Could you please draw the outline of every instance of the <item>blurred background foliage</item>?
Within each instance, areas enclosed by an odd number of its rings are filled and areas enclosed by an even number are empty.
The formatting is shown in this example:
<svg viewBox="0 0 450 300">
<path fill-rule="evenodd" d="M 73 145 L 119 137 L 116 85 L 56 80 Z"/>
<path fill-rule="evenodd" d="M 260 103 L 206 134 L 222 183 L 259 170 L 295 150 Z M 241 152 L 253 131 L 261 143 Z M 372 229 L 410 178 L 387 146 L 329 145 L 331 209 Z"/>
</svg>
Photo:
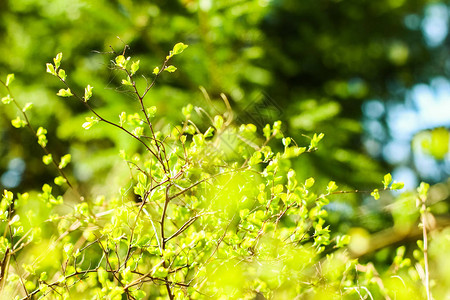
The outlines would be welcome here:
<svg viewBox="0 0 450 300">
<path fill-rule="evenodd" d="M 148 96 L 146 104 L 158 106 L 157 128 L 180 123 L 182 106 L 191 103 L 213 114 L 226 112 L 226 108 L 221 98 L 221 92 L 230 100 L 237 123 L 255 123 L 260 129 L 268 122 L 280 119 L 287 133 L 299 144 L 306 144 L 313 133 L 325 132 L 325 138 L 318 152 L 298 159 L 293 166 L 301 178 L 316 177 L 317 186 L 324 186 L 332 178 L 344 189 L 369 189 L 378 186 L 383 174 L 392 171 L 395 181 L 405 181 L 407 189 L 413 189 L 422 180 L 432 183 L 430 197 L 434 212 L 445 219 L 448 213 L 450 161 L 449 150 L 450 103 L 449 1 L 363 0 L 199 0 L 160 1 L 6 0 L 0 3 L 0 74 L 16 73 L 14 96 L 21 103 L 34 102 L 30 120 L 35 127 L 44 126 L 49 130 L 49 148 L 58 154 L 72 153 L 71 173 L 82 190 L 87 192 L 111 181 L 110 174 L 119 168 L 116 157 L 120 149 L 136 150 L 139 146 L 108 126 L 97 126 L 88 131 L 80 128 L 88 114 L 82 105 L 74 101 L 57 98 L 58 82 L 45 72 L 45 65 L 59 52 L 63 52 L 63 67 L 68 73 L 69 82 L 81 91 L 88 83 L 94 87 L 93 104 L 103 116 L 118 122 L 118 111 L 133 112 L 138 108 L 130 93 L 119 85 L 121 80 L 109 66 L 109 61 L 128 44 L 127 54 L 141 61 L 141 69 L 145 72 L 139 83 L 144 87 L 154 67 L 159 65 L 175 43 L 180 41 L 190 45 L 185 55 L 176 58 L 174 64 L 180 69 L 172 76 L 163 76 Z M 390 244 L 394 245 L 414 234 L 407 230 L 416 226 L 417 211 L 409 193 L 398 197 L 385 193 L 377 203 L 371 197 L 352 194 L 338 196 L 328 205 L 329 219 L 336 229 L 372 238 L 371 244 L 389 235 L 395 236 Z M 55 171 L 42 165 L 39 147 L 27 131 L 13 129 L 9 120 L 18 114 L 13 106 L 2 106 L 0 112 L 0 161 L 1 187 L 16 191 L 37 189 L 55 176 Z M 404 233 L 392 235 L 392 227 Z"/>
</svg>

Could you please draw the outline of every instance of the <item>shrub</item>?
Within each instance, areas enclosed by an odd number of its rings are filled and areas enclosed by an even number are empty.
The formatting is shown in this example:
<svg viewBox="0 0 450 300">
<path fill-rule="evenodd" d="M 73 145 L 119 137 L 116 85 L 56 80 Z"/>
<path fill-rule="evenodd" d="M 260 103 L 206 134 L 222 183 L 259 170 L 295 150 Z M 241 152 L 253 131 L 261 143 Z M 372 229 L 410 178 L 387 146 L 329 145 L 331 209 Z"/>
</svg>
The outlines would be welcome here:
<svg viewBox="0 0 450 300">
<path fill-rule="evenodd" d="M 326 223 L 326 206 L 331 195 L 359 191 L 341 191 L 333 180 L 325 187 L 314 187 L 315 178 L 298 178 L 291 166 L 291 160 L 315 151 L 324 134 L 313 134 L 308 145 L 299 145 L 292 139 L 284 135 L 280 121 L 265 126 L 261 134 L 254 124 L 235 124 L 227 97 L 222 97 L 229 110 L 214 116 L 189 104 L 182 109 L 183 120 L 179 124 L 163 126 L 158 131 L 154 125 L 158 117 L 157 107 L 147 105 L 145 99 L 162 73 L 174 73 L 178 68 L 169 64 L 173 57 L 182 53 L 188 45 L 177 43 L 160 66 L 153 69 L 153 78 L 144 87 L 137 84 L 135 78 L 139 71 L 140 61 L 134 61 L 124 53 L 115 54 L 110 66 L 123 74 L 122 85 L 134 94 L 140 110 L 133 113 L 120 112 L 116 120 L 110 120 L 101 115 L 91 104 L 95 96 L 95 90 L 89 83 L 81 94 L 71 87 L 66 72 L 61 66 L 62 54 L 58 54 L 47 66 L 47 72 L 59 79 L 64 87 L 58 91 L 57 96 L 79 100 L 92 114 L 81 127 L 87 130 L 94 126 L 110 126 L 141 146 L 137 152 L 120 151 L 120 156 L 129 169 L 129 178 L 120 186 L 105 182 L 113 196 L 98 195 L 95 191 L 82 193 L 66 172 L 66 166 L 71 163 L 71 154 L 56 157 L 47 147 L 46 128 L 40 127 L 36 130 L 27 114 L 32 104 L 21 105 L 14 97 L 10 88 L 15 76 L 10 74 L 3 84 L 8 92 L 2 103 L 16 105 L 22 115 L 11 121 L 14 128 L 28 127 L 44 151 L 43 164 L 54 166 L 59 173 L 53 183 L 43 185 L 40 192 L 32 191 L 15 195 L 5 189 L 1 203 L 1 227 L 4 233 L 0 240 L 2 297 L 22 299 L 154 299 L 165 297 L 172 299 L 259 299 L 263 297 L 278 299 L 356 299 L 373 295 L 388 297 L 391 292 L 384 285 L 373 264 L 361 264 L 350 256 L 345 246 L 349 243 L 349 236 L 333 233 Z M 384 177 L 382 190 L 401 189 L 402 183 L 393 182 L 389 174 Z M 194 123 L 192 116 L 194 112 L 204 113 L 210 122 L 208 126 Z M 395 262 L 398 270 L 409 265 L 400 247 Z M 58 186 L 65 187 L 70 191 L 61 196 L 54 192 Z M 373 190 L 371 195 L 379 199 L 379 190 Z M 420 197 L 427 196 L 424 186 Z"/>
</svg>

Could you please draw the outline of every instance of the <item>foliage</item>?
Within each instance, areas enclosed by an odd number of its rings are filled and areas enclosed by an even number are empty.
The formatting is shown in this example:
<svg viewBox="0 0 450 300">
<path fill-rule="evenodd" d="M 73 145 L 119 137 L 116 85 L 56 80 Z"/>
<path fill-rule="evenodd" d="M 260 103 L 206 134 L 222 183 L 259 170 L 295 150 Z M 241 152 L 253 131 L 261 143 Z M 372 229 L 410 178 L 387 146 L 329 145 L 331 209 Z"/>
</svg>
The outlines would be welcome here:
<svg viewBox="0 0 450 300">
<path fill-rule="evenodd" d="M 405 254 L 405 247 L 398 248 L 391 269 L 379 272 L 373 263 L 361 263 L 355 257 L 368 250 L 365 234 L 339 235 L 326 223 L 327 213 L 326 206 L 331 196 L 359 192 L 352 190 L 340 190 L 334 180 L 319 186 L 314 177 L 301 178 L 292 167 L 292 161 L 316 151 L 324 137 L 323 133 L 313 134 L 304 145 L 283 134 L 281 121 L 266 125 L 260 131 L 255 124 L 236 124 L 227 96 L 223 95 L 226 110 L 213 116 L 201 108 L 188 104 L 182 109 L 183 121 L 154 128 L 159 118 L 158 107 L 148 105 L 148 96 L 159 78 L 178 71 L 170 62 L 189 47 L 182 43 L 177 43 L 158 67 L 150 68 L 154 78 L 137 81 L 141 63 L 127 55 L 127 47 L 120 53 L 114 53 L 109 66 L 119 74 L 123 89 L 132 93 L 138 108 L 133 112 L 117 112 L 114 118 L 101 114 L 101 108 L 95 107 L 97 86 L 90 83 L 81 89 L 70 85 L 71 74 L 62 69 L 62 53 L 58 54 L 47 66 L 47 72 L 58 79 L 63 85 L 56 94 L 64 101 L 76 100 L 90 113 L 82 127 L 90 131 L 103 125 L 127 138 L 128 143 L 135 143 L 133 151 L 122 150 L 119 154 L 129 172 L 118 166 L 112 173 L 118 177 L 94 178 L 98 186 L 91 191 L 80 190 L 66 171 L 72 160 L 72 154 L 55 155 L 48 148 L 47 130 L 40 126 L 36 131 L 28 115 L 31 104 L 21 105 L 12 92 L 11 84 L 15 77 L 11 74 L 2 82 L 7 92 L 3 103 L 17 106 L 21 115 L 11 122 L 14 127 L 28 127 L 44 152 L 43 164 L 52 164 L 59 174 L 52 182 L 44 184 L 40 192 L 32 191 L 21 194 L 4 191 L 0 205 L 1 225 L 4 233 L 0 240 L 2 297 L 22 299 L 60 299 L 79 298 L 108 299 L 155 299 L 162 296 L 171 299 L 202 299 L 211 298 L 252 299 L 258 297 L 281 299 L 360 299 L 364 297 L 378 298 L 417 299 L 430 294 L 428 236 L 430 217 L 426 203 L 429 186 L 423 183 L 413 199 L 418 201 L 411 214 L 421 218 L 423 241 L 414 253 L 415 265 Z M 386 174 L 380 187 L 369 192 L 377 200 L 381 191 L 402 189 L 402 183 L 395 182 L 390 174 Z M 195 122 L 194 112 L 210 120 L 207 128 Z M 443 244 L 435 247 L 448 247 L 444 240 Z M 68 188 L 64 195 L 57 192 Z"/>
<path fill-rule="evenodd" d="M 105 68 L 103 56 L 89 51 L 109 51 L 111 46 L 119 50 L 123 45 L 115 36 L 119 36 L 132 46 L 134 57 L 147 65 L 157 65 L 156 56 L 162 57 L 175 39 L 190 43 L 190 59 L 178 58 L 188 72 L 164 78 L 167 84 L 156 87 L 148 99 L 158 107 L 162 117 L 170 123 L 176 121 L 177 112 L 188 102 L 203 107 L 211 113 L 223 109 L 220 94 L 225 93 L 237 115 L 245 120 L 254 111 L 264 116 L 261 122 L 253 122 L 260 128 L 281 118 L 286 133 L 302 142 L 302 134 L 327 133 L 321 153 L 294 161 L 293 169 L 303 176 L 315 173 L 323 185 L 332 178 L 353 188 L 372 186 L 389 169 L 365 155 L 360 141 L 369 138 L 379 149 L 391 138 L 386 128 L 375 136 L 370 136 L 360 123 L 362 101 L 367 99 L 400 100 L 409 87 L 416 83 L 425 83 L 433 76 L 448 76 L 445 60 L 449 53 L 446 45 L 429 47 L 420 26 L 428 21 L 427 7 L 437 3 L 426 0 L 412 1 L 379 0 L 376 4 L 369 1 L 294 1 L 290 0 L 208 1 L 179 0 L 170 2 L 158 1 L 72 1 L 69 6 L 63 1 L 11 0 L 0 3 L 0 34 L 4 42 L 0 47 L 0 71 L 5 74 L 13 69 L 18 77 L 16 85 L 21 87 L 15 95 L 33 100 L 39 121 L 48 131 L 48 135 L 57 137 L 59 142 L 52 146 L 59 153 L 76 151 L 97 161 L 101 160 L 96 149 L 107 149 L 109 159 L 119 149 L 125 148 L 124 140 L 102 128 L 93 130 L 96 139 L 89 148 L 84 146 L 86 135 L 70 125 L 85 120 L 86 114 L 82 107 L 73 102 L 52 103 L 51 98 L 55 85 L 49 78 L 42 78 L 45 84 L 32 84 L 42 70 L 42 65 L 58 52 L 64 52 L 66 64 L 71 70 L 72 87 L 83 88 L 86 81 L 96 87 L 97 100 L 104 114 L 115 117 L 116 111 L 134 111 L 133 101 L 122 101 L 119 94 L 114 92 L 117 77 Z M 92 163 L 83 170 L 76 169 L 77 179 L 87 185 L 91 176 L 99 176 L 112 167 L 105 158 L 101 167 Z M 22 137 L 0 148 L 2 154 L 1 171 L 6 172 Z M 26 169 L 32 175 L 20 177 L 23 186 L 42 185 L 36 178 L 48 179 L 52 174 L 39 172 L 31 166 Z M 214 106 L 206 105 L 198 86 L 204 86 Z M 7 136 L 16 135 L 3 120 L 1 134 Z M 24 152 L 22 158 L 33 166 L 39 163 Z M 386 126 L 386 113 L 378 120 L 381 127 Z M 268 101 L 276 107 L 272 110 L 260 104 Z M 352 198 L 354 208 L 360 203 Z M 10 116 L 14 113 L 6 109 L 5 114 Z M 170 104 L 163 100 L 170 96 Z M 376 159 L 384 160 L 379 153 Z M 26 143 L 25 148 L 34 146 Z"/>
</svg>

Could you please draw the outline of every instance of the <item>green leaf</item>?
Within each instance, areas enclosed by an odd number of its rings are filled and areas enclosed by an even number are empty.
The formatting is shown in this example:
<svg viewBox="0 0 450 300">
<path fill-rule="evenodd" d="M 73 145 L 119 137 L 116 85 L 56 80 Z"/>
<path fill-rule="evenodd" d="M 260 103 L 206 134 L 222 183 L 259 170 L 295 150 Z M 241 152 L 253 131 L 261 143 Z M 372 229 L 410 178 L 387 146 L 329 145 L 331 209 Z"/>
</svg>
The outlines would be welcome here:
<svg viewBox="0 0 450 300">
<path fill-rule="evenodd" d="M 59 68 L 62 57 L 62 53 L 58 53 L 54 59 L 53 58 L 56 69 L 58 69 Z"/>
<path fill-rule="evenodd" d="M 219 131 L 222 127 L 224 123 L 223 117 L 220 115 L 216 115 L 214 118 L 213 123 L 214 127 Z"/>
<path fill-rule="evenodd" d="M 398 190 L 403 189 L 404 185 L 404 183 L 402 182 L 396 182 L 394 181 L 391 186 L 391 189 L 394 190 Z"/>
<path fill-rule="evenodd" d="M 15 78 L 14 74 L 8 74 L 7 76 L 5 85 L 8 86 L 13 82 Z"/>
<path fill-rule="evenodd" d="M 384 186 L 384 189 L 387 189 L 389 185 L 390 185 L 392 181 L 392 177 L 390 173 L 389 173 L 385 175 L 384 178 L 383 182 L 382 182 Z"/>
<path fill-rule="evenodd" d="M 314 134 L 309 147 L 310 150 L 315 149 L 316 149 L 319 142 L 323 139 L 324 135 L 325 134 L 321 133 L 318 135 L 316 133 Z"/>
<path fill-rule="evenodd" d="M 181 53 L 189 46 L 181 42 L 178 43 L 174 45 L 176 46 L 173 47 L 172 54 L 175 55 L 181 54 Z"/>
<path fill-rule="evenodd" d="M 143 236 L 139 238 L 139 239 L 136 244 L 136 245 L 140 247 L 144 247 L 148 245 L 149 244 L 151 240 L 151 236 L 147 234 Z"/>
<path fill-rule="evenodd" d="M 70 163 L 71 159 L 71 154 L 67 154 L 62 157 L 58 167 L 59 169 L 63 169 L 64 168 Z"/>
<path fill-rule="evenodd" d="M 64 178 L 65 177 L 59 176 L 54 179 L 54 183 L 59 186 L 61 186 L 68 181 Z"/>
<path fill-rule="evenodd" d="M 28 124 L 24 119 L 23 121 L 20 117 L 16 117 L 16 119 L 13 119 L 11 122 L 12 126 L 14 126 L 16 128 L 20 128 L 24 127 Z"/>
<path fill-rule="evenodd" d="M 40 279 L 40 281 L 44 281 L 48 280 L 48 276 L 47 272 L 42 272 L 40 275 L 39 281 Z"/>
<path fill-rule="evenodd" d="M 73 244 L 69 243 L 67 243 L 63 246 L 64 252 L 68 255 L 70 255 L 73 251 L 74 247 Z"/>
<path fill-rule="evenodd" d="M 421 197 L 425 197 L 427 196 L 430 185 L 427 183 L 423 182 L 422 181 L 417 189 L 418 192 Z"/>
<path fill-rule="evenodd" d="M 133 86 L 132 81 L 131 83 L 131 78 L 128 76 L 126 80 L 124 79 L 122 79 L 121 83 L 124 85 L 129 86 Z"/>
<path fill-rule="evenodd" d="M 253 124 L 246 124 L 244 127 L 240 126 L 242 127 L 244 131 L 252 133 L 255 133 L 257 131 L 257 127 Z"/>
<path fill-rule="evenodd" d="M 131 68 L 131 75 L 134 75 L 139 69 L 140 60 L 137 61 L 132 63 Z"/>
<path fill-rule="evenodd" d="M 97 273 L 98 279 L 101 284 L 105 284 L 108 278 L 108 272 L 102 267 L 100 267 L 97 271 Z"/>
<path fill-rule="evenodd" d="M 127 116 L 125 112 L 121 112 L 121 114 L 119 116 L 119 123 L 120 127 L 123 127 L 123 124 L 125 124 Z"/>
<path fill-rule="evenodd" d="M 66 80 L 67 76 L 65 72 L 65 70 L 61 69 L 58 71 L 58 77 L 59 77 L 64 81 Z"/>
<path fill-rule="evenodd" d="M 127 283 L 131 282 L 133 274 L 131 272 L 130 266 L 128 266 L 128 267 L 123 270 L 122 270 L 121 274 L 123 279 L 122 282 L 126 284 Z"/>
<path fill-rule="evenodd" d="M 51 63 L 47 63 L 46 66 L 47 70 L 46 68 L 47 73 L 49 73 L 55 76 L 57 76 L 57 74 L 54 67 Z"/>
<path fill-rule="evenodd" d="M 308 178 L 305 182 L 304 187 L 307 189 L 311 188 L 314 184 L 315 183 L 315 179 L 312 177 Z"/>
<path fill-rule="evenodd" d="M 162 267 L 155 268 L 152 273 L 152 276 L 155 277 L 163 278 L 167 276 L 168 274 L 168 270 L 165 268 L 161 266 Z"/>
<path fill-rule="evenodd" d="M 8 204 L 8 205 L 12 203 L 13 197 L 14 196 L 13 193 L 5 189 L 4 189 L 2 197 L 2 200 L 5 200 Z"/>
<path fill-rule="evenodd" d="M 133 297 L 137 300 L 142 300 L 146 297 L 146 293 L 142 290 L 134 290 L 136 291 L 132 291 L 132 293 Z"/>
<path fill-rule="evenodd" d="M 276 138 L 280 138 L 284 137 L 282 135 L 281 128 L 282 122 L 280 121 L 275 121 L 273 125 L 273 134 Z"/>
<path fill-rule="evenodd" d="M 176 71 L 178 69 L 174 66 L 172 65 L 168 65 L 170 66 L 165 67 L 164 71 L 166 71 L 172 73 Z"/>
<path fill-rule="evenodd" d="M 87 87 L 85 89 L 84 99 L 86 103 L 92 96 L 92 91 L 93 87 L 89 85 L 87 85 Z"/>
<path fill-rule="evenodd" d="M 285 138 L 284 139 L 283 137 L 282 142 L 285 147 L 288 147 L 291 143 L 291 138 L 289 137 Z"/>
<path fill-rule="evenodd" d="M 43 135 L 47 134 L 47 130 L 45 128 L 41 127 L 39 127 L 37 131 L 36 136 Z"/>
<path fill-rule="evenodd" d="M 37 131 L 36 136 L 38 137 L 38 141 L 39 145 L 40 145 L 45 148 L 48 142 L 46 137 L 47 131 L 45 128 L 41 127 L 39 127 Z"/>
<path fill-rule="evenodd" d="M 371 193 L 371 196 L 374 197 L 375 200 L 378 200 L 380 198 L 379 191 L 378 189 L 374 189 Z"/>
<path fill-rule="evenodd" d="M 338 187 L 334 181 L 330 181 L 328 184 L 327 188 L 327 192 L 330 193 L 336 190 L 337 190 Z"/>
<path fill-rule="evenodd" d="M 349 244 L 351 237 L 348 235 L 343 235 L 341 236 L 337 236 L 336 241 L 336 247 L 339 248 L 343 247 Z"/>
<path fill-rule="evenodd" d="M 58 96 L 65 97 L 69 97 L 74 95 L 71 92 L 70 88 L 66 88 L 68 89 L 60 89 L 57 94 Z"/>
<path fill-rule="evenodd" d="M 138 183 L 143 184 L 141 185 L 145 186 L 147 185 L 147 181 L 148 179 L 147 175 L 143 173 L 139 173 L 138 176 Z"/>
<path fill-rule="evenodd" d="M 182 112 L 183 114 L 186 118 L 190 118 L 190 115 L 193 110 L 193 106 L 192 104 L 188 104 L 188 105 L 182 108 Z"/>
<path fill-rule="evenodd" d="M 46 165 L 47 165 L 51 164 L 53 160 L 52 155 L 53 154 L 47 154 L 49 155 L 44 155 L 42 158 L 43 163 Z"/>
<path fill-rule="evenodd" d="M 250 165 L 248 166 L 253 166 L 261 162 L 262 162 L 262 153 L 259 151 L 255 151 L 257 152 L 254 152 L 248 163 Z"/>
<path fill-rule="evenodd" d="M 214 132 L 214 128 L 213 127 L 209 127 L 205 133 L 204 132 L 204 136 L 205 138 L 212 137 Z"/>
<path fill-rule="evenodd" d="M 86 117 L 86 122 L 82 124 L 82 127 L 86 130 L 90 129 L 92 126 L 98 123 L 99 123 L 100 120 L 96 117 Z"/>
<path fill-rule="evenodd" d="M 152 73 L 156 75 L 160 72 L 160 71 L 159 67 L 156 67 L 154 68 Z"/>
<path fill-rule="evenodd" d="M 29 102 L 27 103 L 26 103 L 22 110 L 24 112 L 25 112 L 33 107 L 33 103 Z"/>
<path fill-rule="evenodd" d="M 141 137 L 143 135 L 144 129 L 143 127 L 139 126 L 135 128 L 132 132 L 133 135 L 137 137 Z"/>
<path fill-rule="evenodd" d="M 124 68 L 124 65 L 126 61 L 125 57 L 122 55 L 120 55 L 115 58 L 116 65 L 120 66 L 120 67 Z"/>
<path fill-rule="evenodd" d="M 13 99 L 8 93 L 8 95 L 2 98 L 1 100 L 3 104 L 8 104 L 12 102 L 13 100 Z"/>
<path fill-rule="evenodd" d="M 204 135 L 202 134 L 197 134 L 193 136 L 193 140 L 196 146 L 202 146 L 204 143 Z"/>
<path fill-rule="evenodd" d="M 157 107 L 156 106 L 152 106 L 148 108 L 147 107 L 147 111 L 146 109 L 148 117 L 151 118 L 155 117 L 157 111 Z"/>
<path fill-rule="evenodd" d="M 269 138 L 270 140 L 271 132 L 270 124 L 266 124 L 264 128 L 263 129 L 263 133 L 264 137 L 268 140 Z"/>
</svg>

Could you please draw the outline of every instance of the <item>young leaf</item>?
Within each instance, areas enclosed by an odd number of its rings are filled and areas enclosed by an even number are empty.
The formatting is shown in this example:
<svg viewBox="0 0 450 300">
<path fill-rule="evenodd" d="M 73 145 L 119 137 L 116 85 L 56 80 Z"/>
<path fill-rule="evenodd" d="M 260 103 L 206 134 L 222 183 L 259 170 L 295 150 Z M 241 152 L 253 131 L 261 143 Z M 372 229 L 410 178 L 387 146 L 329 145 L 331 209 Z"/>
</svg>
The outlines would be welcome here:
<svg viewBox="0 0 450 300">
<path fill-rule="evenodd" d="M 304 187 L 307 189 L 311 188 L 314 184 L 315 183 L 315 179 L 312 177 L 308 178 L 305 182 Z"/>
<path fill-rule="evenodd" d="M 176 71 L 177 69 L 175 66 L 171 65 L 168 66 L 163 70 L 171 73 L 172 73 Z"/>
<path fill-rule="evenodd" d="M 42 147 L 46 147 L 48 141 L 46 137 L 47 131 L 45 128 L 41 127 L 39 127 L 37 131 L 36 135 L 38 138 L 38 142 Z"/>
<path fill-rule="evenodd" d="M 133 135 L 137 137 L 139 137 L 143 135 L 144 129 L 143 127 L 139 126 L 135 128 L 132 132 Z"/>
<path fill-rule="evenodd" d="M 71 92 L 70 88 L 66 88 L 68 89 L 60 89 L 57 94 L 58 96 L 65 97 L 69 97 L 74 95 Z"/>
<path fill-rule="evenodd" d="M 156 106 L 152 106 L 148 108 L 147 107 L 146 111 L 149 118 L 151 118 L 155 117 L 157 111 L 157 107 Z"/>
<path fill-rule="evenodd" d="M 39 127 L 37 131 L 36 136 L 42 135 L 46 135 L 47 134 L 47 130 L 44 128 L 43 127 Z"/>
<path fill-rule="evenodd" d="M 271 135 L 271 131 L 270 124 L 266 124 L 264 128 L 263 129 L 263 133 L 264 137 L 268 140 L 269 139 Z"/>
<path fill-rule="evenodd" d="M 54 183 L 59 186 L 61 186 L 68 181 L 64 178 L 65 177 L 59 176 L 54 179 Z"/>
<path fill-rule="evenodd" d="M 192 104 L 188 104 L 188 105 L 182 108 L 182 112 L 183 114 L 186 118 L 190 118 L 190 115 L 193 110 L 193 106 Z"/>
<path fill-rule="evenodd" d="M 204 134 L 205 138 L 212 137 L 214 132 L 214 128 L 213 127 L 209 127 L 205 133 Z"/>
<path fill-rule="evenodd" d="M 85 92 L 84 99 L 86 103 L 92 96 L 92 91 L 93 87 L 89 85 L 87 85 L 87 87 L 85 88 Z"/>
<path fill-rule="evenodd" d="M 5 85 L 8 86 L 13 82 L 15 78 L 14 74 L 8 74 L 7 76 Z"/>
<path fill-rule="evenodd" d="M 43 163 L 46 165 L 47 165 L 51 164 L 53 160 L 52 158 L 52 154 L 47 154 L 49 155 L 44 155 L 42 158 Z"/>
<path fill-rule="evenodd" d="M 273 130 L 272 134 L 277 138 L 282 138 L 283 136 L 281 129 L 282 122 L 280 121 L 275 121 L 273 125 Z"/>
<path fill-rule="evenodd" d="M 137 61 L 132 63 L 131 68 L 131 75 L 134 75 L 139 69 L 140 60 Z"/>
<path fill-rule="evenodd" d="M 47 70 L 46 68 L 47 73 L 49 73 L 55 76 L 57 76 L 57 74 L 54 67 L 51 63 L 47 63 L 46 66 Z"/>
<path fill-rule="evenodd" d="M 181 42 L 177 43 L 173 48 L 172 53 L 172 55 L 182 54 L 181 53 L 189 46 Z"/>
<path fill-rule="evenodd" d="M 18 128 L 25 127 L 27 124 L 28 123 L 24 120 L 20 119 L 20 117 L 16 117 L 18 118 L 12 120 L 11 122 L 12 126 L 16 127 L 14 128 Z"/>
<path fill-rule="evenodd" d="M 425 197 L 427 196 L 430 185 L 427 183 L 423 182 L 422 181 L 417 189 L 418 192 L 421 197 Z"/>
<path fill-rule="evenodd" d="M 216 129 L 219 130 L 222 128 L 224 121 L 222 116 L 218 115 L 217 114 L 214 118 L 213 124 Z"/>
<path fill-rule="evenodd" d="M 30 109 L 32 108 L 33 104 L 34 103 L 29 102 L 27 103 L 26 103 L 22 110 L 24 112 L 25 112 Z"/>
<path fill-rule="evenodd" d="M 82 127 L 86 130 L 90 129 L 91 127 L 99 122 L 99 119 L 95 117 L 86 117 L 86 122 L 82 124 Z"/>
<path fill-rule="evenodd" d="M 350 242 L 351 237 L 348 235 L 338 235 L 336 239 L 336 248 L 341 248 L 349 244 Z"/>
<path fill-rule="evenodd" d="M 66 80 L 67 76 L 65 72 L 65 70 L 61 69 L 58 71 L 58 77 L 59 77 L 64 81 Z"/>
<path fill-rule="evenodd" d="M 122 125 L 125 124 L 127 117 L 125 112 L 122 112 L 119 116 L 119 123 L 120 127 L 124 126 Z"/>
<path fill-rule="evenodd" d="M 393 190 L 396 190 L 403 189 L 404 185 L 404 183 L 402 182 L 396 182 L 394 181 L 391 186 L 392 191 Z"/>
<path fill-rule="evenodd" d="M 309 149 L 313 149 L 317 148 L 318 143 L 323 139 L 324 135 L 325 134 L 321 133 L 318 135 L 315 133 L 313 136 L 312 140 L 311 141 Z"/>
<path fill-rule="evenodd" d="M 120 55 L 115 58 L 116 65 L 117 65 L 123 68 L 126 61 L 125 57 L 122 55 Z"/>
<path fill-rule="evenodd" d="M 282 141 L 283 145 L 286 147 L 288 147 L 291 143 L 291 138 L 289 137 L 285 137 L 287 138 L 283 138 Z"/>
<path fill-rule="evenodd" d="M 42 272 L 40 275 L 39 281 L 40 279 L 40 281 L 44 281 L 48 280 L 48 276 L 47 272 Z"/>
<path fill-rule="evenodd" d="M 60 163 L 58 167 L 59 169 L 63 169 L 65 167 L 69 164 L 71 160 L 71 155 L 69 154 L 65 154 L 67 155 L 64 155 L 61 159 Z"/>
<path fill-rule="evenodd" d="M 156 75 L 160 72 L 160 71 L 159 67 L 156 67 L 154 68 L 152 73 Z"/>
<path fill-rule="evenodd" d="M 66 243 L 63 248 L 65 253 L 68 255 L 70 255 L 73 251 L 74 247 L 73 244 L 69 243 Z"/>
<path fill-rule="evenodd" d="M 385 175 L 384 178 L 383 182 L 382 182 L 384 186 L 384 190 L 385 188 L 386 190 L 392 181 L 392 177 L 390 173 L 389 173 Z"/>
<path fill-rule="evenodd" d="M 137 300 L 143 300 L 146 296 L 147 295 L 145 291 L 141 290 L 134 290 L 136 291 L 132 291 L 132 293 L 133 297 Z"/>
<path fill-rule="evenodd" d="M 327 188 L 327 192 L 330 193 L 336 190 L 338 187 L 334 181 L 330 181 L 328 184 Z"/>
<path fill-rule="evenodd" d="M 3 104 L 8 104 L 12 102 L 13 100 L 13 99 L 8 93 L 8 95 L 2 98 L 1 100 Z"/>
<path fill-rule="evenodd" d="M 205 139 L 203 134 L 197 134 L 193 136 L 193 142 L 194 142 L 196 146 L 202 146 L 204 143 Z"/>
<path fill-rule="evenodd" d="M 124 79 L 123 78 L 121 84 L 122 82 L 122 84 L 127 86 L 131 86 L 133 85 L 131 81 L 131 78 L 129 77 L 128 76 L 126 80 Z"/>
<path fill-rule="evenodd" d="M 53 58 L 56 69 L 58 69 L 59 68 L 62 57 L 62 53 L 58 53 L 54 59 Z"/>
<path fill-rule="evenodd" d="M 374 197 L 375 200 L 378 200 L 380 198 L 379 191 L 378 189 L 374 189 L 372 193 L 371 191 L 371 196 Z"/>
</svg>

